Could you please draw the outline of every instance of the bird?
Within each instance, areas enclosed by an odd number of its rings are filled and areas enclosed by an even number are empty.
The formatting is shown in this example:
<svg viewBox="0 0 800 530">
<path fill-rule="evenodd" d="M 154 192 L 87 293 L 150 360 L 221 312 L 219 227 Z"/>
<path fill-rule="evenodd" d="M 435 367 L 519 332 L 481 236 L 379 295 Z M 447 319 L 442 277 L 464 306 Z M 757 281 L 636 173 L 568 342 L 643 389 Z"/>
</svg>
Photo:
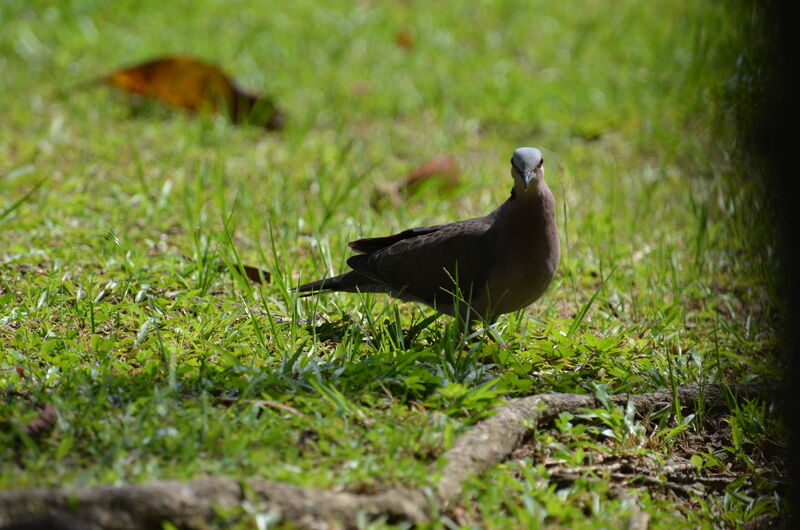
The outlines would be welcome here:
<svg viewBox="0 0 800 530">
<path fill-rule="evenodd" d="M 510 197 L 488 215 L 446 224 L 412 228 L 389 236 L 358 239 L 347 244 L 356 253 L 347 260 L 350 271 L 301 285 L 295 290 L 303 296 L 332 292 L 386 293 L 403 301 L 421 302 L 444 314 L 458 316 L 471 323 L 480 320 L 493 325 L 498 316 L 525 308 L 541 297 L 551 283 L 559 264 L 560 247 L 555 214 L 555 198 L 544 180 L 544 165 L 541 150 L 531 147 L 521 147 L 514 150 L 511 160 L 511 174 L 513 181 Z"/>
</svg>

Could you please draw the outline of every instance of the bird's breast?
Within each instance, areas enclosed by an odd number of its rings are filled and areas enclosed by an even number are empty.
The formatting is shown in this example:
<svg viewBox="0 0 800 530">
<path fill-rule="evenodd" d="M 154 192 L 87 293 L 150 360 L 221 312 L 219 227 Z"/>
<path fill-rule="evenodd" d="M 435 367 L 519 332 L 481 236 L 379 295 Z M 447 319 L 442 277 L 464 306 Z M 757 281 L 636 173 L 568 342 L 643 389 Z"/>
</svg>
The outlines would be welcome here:
<svg viewBox="0 0 800 530">
<path fill-rule="evenodd" d="M 487 280 L 487 304 L 495 314 L 509 313 L 526 307 L 538 299 L 546 290 L 555 274 L 560 255 L 560 251 L 554 216 L 551 212 L 521 212 L 517 215 L 507 216 L 506 221 L 511 224 L 501 228 L 502 236 L 496 239 L 497 244 L 494 249 L 495 265 Z"/>
</svg>

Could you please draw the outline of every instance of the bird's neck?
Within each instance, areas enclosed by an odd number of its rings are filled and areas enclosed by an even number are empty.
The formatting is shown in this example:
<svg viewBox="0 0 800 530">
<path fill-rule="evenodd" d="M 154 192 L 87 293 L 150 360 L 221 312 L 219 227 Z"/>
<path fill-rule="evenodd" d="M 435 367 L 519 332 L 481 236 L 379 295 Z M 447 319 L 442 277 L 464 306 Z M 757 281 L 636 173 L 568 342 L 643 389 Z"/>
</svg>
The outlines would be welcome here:
<svg viewBox="0 0 800 530">
<path fill-rule="evenodd" d="M 509 202 L 514 201 L 534 201 L 541 198 L 547 188 L 542 178 L 538 178 L 531 181 L 527 189 L 526 189 L 522 183 L 514 181 L 515 183 L 511 190 L 510 196 L 508 200 Z"/>
</svg>

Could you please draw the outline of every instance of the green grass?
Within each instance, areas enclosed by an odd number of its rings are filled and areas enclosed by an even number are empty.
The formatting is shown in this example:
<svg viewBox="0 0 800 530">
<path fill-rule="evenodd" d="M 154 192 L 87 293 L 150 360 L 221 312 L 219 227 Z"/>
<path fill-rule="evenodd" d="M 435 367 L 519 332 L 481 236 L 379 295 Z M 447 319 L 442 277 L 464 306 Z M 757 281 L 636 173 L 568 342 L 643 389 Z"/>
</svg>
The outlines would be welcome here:
<svg viewBox="0 0 800 530">
<path fill-rule="evenodd" d="M 505 398 L 541 392 L 642 392 L 684 383 L 739 382 L 776 375 L 782 314 L 769 205 L 762 195 L 758 161 L 744 167 L 735 127 L 742 52 L 759 18 L 743 6 L 706 2 L 514 2 L 284 2 L 201 2 L 4 2 L 0 8 L 0 95 L 4 114 L 0 137 L 0 388 L 0 487 L 73 486 L 191 477 L 206 473 L 265 477 L 310 485 L 371 492 L 393 485 L 423 487 L 431 481 L 429 467 L 456 436 Z M 543 149 L 547 180 L 557 199 L 563 259 L 548 294 L 526 311 L 501 318 L 495 330 L 503 342 L 484 340 L 464 349 L 458 325 L 424 307 L 375 296 L 337 295 L 296 300 L 290 287 L 344 269 L 349 239 L 484 214 L 505 199 L 511 185 L 507 162 L 513 149 L 526 144 Z M 520 463 L 509 461 L 467 487 L 460 509 L 469 516 L 442 514 L 433 527 L 473 524 L 501 528 L 517 520 L 534 524 L 615 526 L 631 514 L 631 502 L 653 515 L 653 526 L 742 524 L 764 503 L 766 512 L 782 509 L 776 460 L 751 456 L 781 432 L 771 408 L 759 416 L 745 407 L 732 412 L 727 423 L 740 426 L 739 447 L 709 449 L 705 462 L 750 481 L 695 501 L 692 511 L 677 497 L 635 488 L 623 499 L 588 479 L 558 488 L 536 458 L 550 454 L 544 445 Z M 272 94 L 288 113 L 287 129 L 278 134 L 135 102 L 106 88 L 80 87 L 88 79 L 157 55 L 184 52 L 220 63 L 244 88 Z M 372 197 L 426 160 L 442 153 L 458 158 L 462 171 L 460 188 L 447 194 L 428 186 L 396 207 L 371 208 Z M 601 442 L 601 430 L 588 428 L 578 434 L 559 431 L 562 458 L 586 461 L 578 451 Z M 40 402 L 54 403 L 59 413 L 54 431 L 36 440 L 22 432 Z M 700 413 L 667 446 L 641 445 L 658 461 L 706 431 Z M 640 424 L 635 436 L 656 439 L 685 420 L 671 410 Z M 254 285 L 233 272 L 238 263 L 259 266 L 273 274 L 269 285 Z M 403 29 L 413 37 L 413 50 L 396 45 L 394 36 Z M 599 427 L 609 417 L 590 413 L 578 424 Z M 714 450 L 734 457 L 714 465 Z M 264 402 L 289 404 L 295 413 Z"/>
</svg>

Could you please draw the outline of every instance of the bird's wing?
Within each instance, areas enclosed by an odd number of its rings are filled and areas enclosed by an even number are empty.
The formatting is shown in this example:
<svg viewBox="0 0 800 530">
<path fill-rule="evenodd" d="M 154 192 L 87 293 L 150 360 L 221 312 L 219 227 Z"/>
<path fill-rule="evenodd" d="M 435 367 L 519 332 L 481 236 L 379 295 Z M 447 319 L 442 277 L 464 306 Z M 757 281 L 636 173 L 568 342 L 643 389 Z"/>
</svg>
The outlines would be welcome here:
<svg viewBox="0 0 800 530">
<path fill-rule="evenodd" d="M 484 236 L 492 223 L 489 216 L 428 228 L 416 233 L 411 230 L 385 238 L 374 238 L 378 240 L 394 241 L 386 245 L 376 245 L 377 250 L 368 254 L 352 256 L 348 261 L 348 265 L 372 282 L 385 285 L 397 296 L 408 299 L 420 300 L 430 304 L 452 302 L 452 293 L 455 289 L 454 279 L 458 280 L 458 287 L 464 297 L 476 296 L 476 291 L 483 288 L 494 261 L 491 251 L 486 244 Z M 367 245 L 359 245 L 360 249 L 372 248 Z"/>
<path fill-rule="evenodd" d="M 401 241 L 414 238 L 442 230 L 449 231 L 459 229 L 463 225 L 468 225 L 474 229 L 475 226 L 480 226 L 482 230 L 488 229 L 488 227 L 497 217 L 502 208 L 498 208 L 486 216 L 448 224 L 433 225 L 429 226 L 412 228 L 389 236 L 359 239 L 348 243 L 349 247 L 359 253 L 371 254 L 395 244 Z"/>
<path fill-rule="evenodd" d="M 349 242 L 348 246 L 352 249 L 360 253 L 373 253 L 392 245 L 402 240 L 413 238 L 436 231 L 446 225 L 434 225 L 431 226 L 408 229 L 402 232 L 383 237 L 365 238 Z"/>
</svg>

